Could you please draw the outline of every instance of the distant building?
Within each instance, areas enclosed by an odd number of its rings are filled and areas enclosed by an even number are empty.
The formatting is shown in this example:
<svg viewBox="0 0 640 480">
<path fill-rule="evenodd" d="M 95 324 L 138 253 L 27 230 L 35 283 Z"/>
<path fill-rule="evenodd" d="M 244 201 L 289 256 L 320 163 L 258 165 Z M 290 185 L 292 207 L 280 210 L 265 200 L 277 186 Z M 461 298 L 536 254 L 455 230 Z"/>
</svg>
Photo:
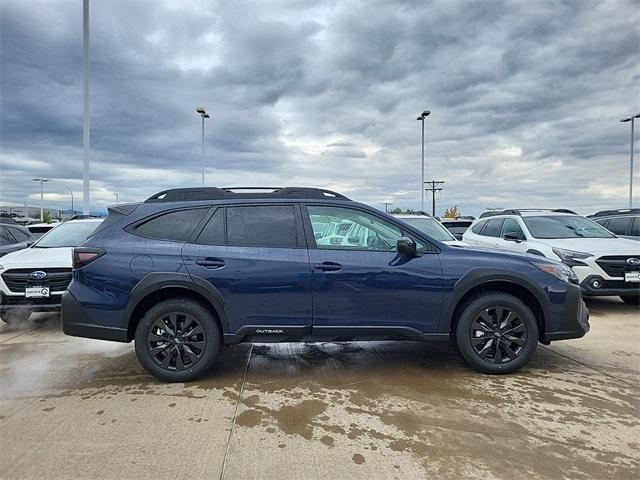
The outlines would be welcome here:
<svg viewBox="0 0 640 480">
<path fill-rule="evenodd" d="M 31 205 L 6 202 L 0 201 L 0 215 L 5 215 L 19 217 L 28 217 L 38 219 L 40 218 L 40 207 Z M 42 210 L 49 213 L 50 217 L 52 218 L 61 219 L 61 210 L 46 207 Z"/>
</svg>

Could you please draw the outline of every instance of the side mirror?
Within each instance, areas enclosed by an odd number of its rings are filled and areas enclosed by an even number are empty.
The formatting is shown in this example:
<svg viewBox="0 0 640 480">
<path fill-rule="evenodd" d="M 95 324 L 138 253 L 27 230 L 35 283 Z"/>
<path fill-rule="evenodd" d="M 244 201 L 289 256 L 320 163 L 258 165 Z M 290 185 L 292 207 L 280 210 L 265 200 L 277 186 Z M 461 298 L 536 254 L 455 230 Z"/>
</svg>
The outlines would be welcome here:
<svg viewBox="0 0 640 480">
<path fill-rule="evenodd" d="M 26 242 L 27 247 L 30 247 L 34 245 L 36 241 L 37 240 L 30 240 Z"/>
<path fill-rule="evenodd" d="M 415 242 L 411 238 L 407 237 L 400 237 L 397 242 L 397 252 L 405 254 L 411 256 L 418 256 L 417 247 Z"/>
<path fill-rule="evenodd" d="M 507 232 L 503 237 L 504 240 L 509 241 L 513 241 L 519 243 L 524 240 L 517 233 L 511 232 Z"/>
</svg>

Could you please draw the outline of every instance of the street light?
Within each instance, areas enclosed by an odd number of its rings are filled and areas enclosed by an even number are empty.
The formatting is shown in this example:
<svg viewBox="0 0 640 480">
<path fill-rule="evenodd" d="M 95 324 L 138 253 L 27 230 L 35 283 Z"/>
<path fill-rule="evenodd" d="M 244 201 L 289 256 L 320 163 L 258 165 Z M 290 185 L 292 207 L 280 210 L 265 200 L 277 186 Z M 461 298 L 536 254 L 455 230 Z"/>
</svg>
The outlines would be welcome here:
<svg viewBox="0 0 640 480">
<path fill-rule="evenodd" d="M 73 192 L 70 187 L 66 186 L 63 187 L 67 190 L 68 190 L 71 196 L 72 215 L 73 217 L 75 214 L 74 203 L 74 199 Z"/>
<path fill-rule="evenodd" d="M 424 211 L 424 192 L 425 174 L 424 151 L 424 121 L 426 117 L 430 115 L 430 111 L 425 110 L 418 116 L 417 120 L 422 122 L 422 159 L 421 166 L 422 164 L 421 173 L 421 184 L 420 188 L 421 192 L 421 210 Z"/>
<path fill-rule="evenodd" d="M 640 113 L 633 116 L 620 120 L 621 123 L 631 122 L 631 130 L 630 153 L 630 173 L 629 196 L 629 208 L 632 209 L 633 199 L 633 166 L 634 144 L 634 121 L 636 118 L 640 118 Z"/>
<path fill-rule="evenodd" d="M 48 179 L 40 178 L 35 178 L 31 180 L 34 181 L 39 181 L 40 183 L 40 221 L 42 222 L 44 221 L 43 208 L 43 184 L 52 180 Z"/>
<path fill-rule="evenodd" d="M 83 0 L 83 215 L 89 215 L 90 211 L 90 114 L 89 110 L 90 100 L 90 80 L 89 47 L 89 0 Z"/>
<path fill-rule="evenodd" d="M 115 204 L 118 205 L 119 199 L 118 193 L 113 193 L 113 195 L 115 198 Z"/>
<path fill-rule="evenodd" d="M 210 118 L 209 114 L 201 107 L 196 108 L 196 112 L 201 116 L 202 120 L 202 144 L 201 148 L 202 152 L 202 184 L 204 187 L 205 181 L 205 154 L 204 131 L 204 122 L 205 118 Z"/>
</svg>

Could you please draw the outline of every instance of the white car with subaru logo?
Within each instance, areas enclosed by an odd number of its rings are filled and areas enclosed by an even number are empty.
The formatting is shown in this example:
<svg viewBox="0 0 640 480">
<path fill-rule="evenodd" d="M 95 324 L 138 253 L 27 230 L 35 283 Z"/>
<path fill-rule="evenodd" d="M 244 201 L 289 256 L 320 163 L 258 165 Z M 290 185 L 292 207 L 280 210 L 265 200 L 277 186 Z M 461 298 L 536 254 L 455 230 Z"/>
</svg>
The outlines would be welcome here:
<svg viewBox="0 0 640 480">
<path fill-rule="evenodd" d="M 60 309 L 61 297 L 71 280 L 72 262 L 72 249 L 82 243 L 96 228 L 101 223 L 102 219 L 85 219 L 65 222 L 57 225 L 28 248 L 7 254 L 0 259 L 0 318 L 6 323 L 17 323 L 26 321 L 34 311 L 55 311 Z"/>
<path fill-rule="evenodd" d="M 519 209 L 485 213 L 463 234 L 463 240 L 471 246 L 489 247 L 538 255 L 561 261 L 570 267 L 577 276 L 585 296 L 620 296 L 625 303 L 633 305 L 640 305 L 640 246 L 637 241 L 618 237 L 597 223 L 568 210 Z"/>
</svg>

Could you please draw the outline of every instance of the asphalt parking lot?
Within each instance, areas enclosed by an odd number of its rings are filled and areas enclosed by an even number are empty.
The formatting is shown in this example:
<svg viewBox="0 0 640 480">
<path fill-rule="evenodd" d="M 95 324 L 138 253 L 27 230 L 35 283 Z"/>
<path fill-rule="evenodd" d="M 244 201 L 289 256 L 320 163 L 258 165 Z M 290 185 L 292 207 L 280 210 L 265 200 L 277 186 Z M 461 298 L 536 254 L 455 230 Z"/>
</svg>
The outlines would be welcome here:
<svg viewBox="0 0 640 480">
<path fill-rule="evenodd" d="M 2 478 L 222 478 L 226 479 L 315 478 L 419 479 L 428 478 L 544 478 L 637 479 L 640 475 L 640 311 L 613 299 L 590 299 L 592 331 L 584 338 L 540 347 L 532 363 L 523 371 L 507 376 L 485 376 L 470 371 L 447 344 L 399 342 L 386 343 L 243 345 L 225 348 L 216 366 L 204 380 L 187 384 L 161 384 L 140 369 L 131 344 L 115 344 L 63 336 L 57 315 L 42 316 L 24 328 L 0 326 L 0 473 Z"/>
</svg>

